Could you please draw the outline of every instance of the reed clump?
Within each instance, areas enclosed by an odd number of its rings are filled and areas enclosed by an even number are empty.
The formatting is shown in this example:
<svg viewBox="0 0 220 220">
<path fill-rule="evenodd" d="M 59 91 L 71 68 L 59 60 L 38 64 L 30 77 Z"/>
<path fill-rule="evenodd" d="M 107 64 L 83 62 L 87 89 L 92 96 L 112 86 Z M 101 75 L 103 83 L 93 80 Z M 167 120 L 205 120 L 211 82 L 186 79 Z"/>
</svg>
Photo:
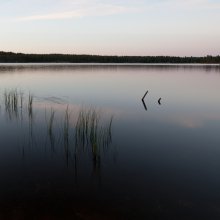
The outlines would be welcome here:
<svg viewBox="0 0 220 220">
<path fill-rule="evenodd" d="M 12 90 L 8 92 L 9 91 L 5 91 L 4 96 L 5 105 L 6 109 L 11 109 L 9 110 L 15 111 L 18 107 L 18 101 L 19 101 L 18 97 L 18 93 L 16 89 L 14 90 Z"/>
<path fill-rule="evenodd" d="M 49 136 L 52 136 L 53 134 L 53 128 L 55 115 L 55 111 L 51 108 L 50 115 L 48 123 L 48 132 Z"/>
<path fill-rule="evenodd" d="M 19 115 L 19 114 L 18 110 L 20 106 L 22 110 L 23 102 L 23 95 L 21 91 L 20 93 L 16 90 L 18 89 L 14 89 L 7 91 L 6 89 L 4 93 L 4 98 L 5 110 L 8 114 L 10 119 L 13 115 L 14 116 L 17 118 Z"/>
<path fill-rule="evenodd" d="M 112 116 L 108 122 L 107 121 L 105 126 L 103 126 L 100 115 L 97 111 L 96 109 L 88 109 L 90 110 L 81 109 L 79 113 L 76 124 L 75 129 L 75 145 L 78 146 L 82 145 L 83 146 L 90 146 L 92 151 L 93 155 L 99 155 L 101 146 L 102 147 L 107 146 L 111 143 L 111 133 L 113 117 Z"/>
<path fill-rule="evenodd" d="M 33 113 L 33 94 L 32 96 L 29 92 L 28 101 L 28 111 L 29 117 L 32 117 Z"/>
<path fill-rule="evenodd" d="M 46 131 L 50 141 L 53 151 L 55 144 L 59 142 L 59 138 L 56 137 L 62 137 L 65 152 L 67 161 L 69 157 L 75 150 L 75 156 L 78 151 L 89 151 L 92 155 L 94 163 L 99 163 L 102 150 L 110 145 L 112 141 L 112 129 L 113 117 L 103 120 L 100 113 L 97 109 L 93 108 L 81 108 L 78 114 L 75 118 L 76 122 L 73 126 L 70 122 L 70 109 L 68 105 L 67 105 L 64 115 L 64 118 L 62 114 L 61 130 L 55 128 L 55 123 L 58 128 L 60 124 L 56 122 L 55 115 L 55 110 L 51 107 L 50 112 L 48 119 L 46 117 Z M 5 90 L 4 95 L 4 99 L 5 109 L 11 120 L 12 116 L 14 116 L 22 118 L 22 110 L 23 106 L 26 106 L 25 111 L 26 115 L 24 117 L 29 119 L 29 134 L 31 141 L 33 138 L 33 127 L 34 123 L 33 119 L 33 114 L 34 98 L 32 94 L 25 95 L 21 92 L 18 92 L 17 89 L 9 90 L 10 91 Z M 19 107 L 21 111 L 18 111 Z M 45 111 L 45 117 L 46 115 L 46 109 Z M 70 148 L 71 145 L 74 148 Z"/>
</svg>

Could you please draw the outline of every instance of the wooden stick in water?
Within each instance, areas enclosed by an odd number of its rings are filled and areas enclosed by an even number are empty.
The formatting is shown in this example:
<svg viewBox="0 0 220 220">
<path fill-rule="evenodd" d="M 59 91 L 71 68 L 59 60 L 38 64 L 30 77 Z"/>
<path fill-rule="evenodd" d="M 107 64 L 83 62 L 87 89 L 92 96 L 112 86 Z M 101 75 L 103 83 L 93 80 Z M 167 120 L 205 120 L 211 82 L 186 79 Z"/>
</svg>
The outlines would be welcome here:
<svg viewBox="0 0 220 220">
<path fill-rule="evenodd" d="M 148 92 L 147 90 L 142 99 L 143 101 L 146 96 Z"/>
</svg>

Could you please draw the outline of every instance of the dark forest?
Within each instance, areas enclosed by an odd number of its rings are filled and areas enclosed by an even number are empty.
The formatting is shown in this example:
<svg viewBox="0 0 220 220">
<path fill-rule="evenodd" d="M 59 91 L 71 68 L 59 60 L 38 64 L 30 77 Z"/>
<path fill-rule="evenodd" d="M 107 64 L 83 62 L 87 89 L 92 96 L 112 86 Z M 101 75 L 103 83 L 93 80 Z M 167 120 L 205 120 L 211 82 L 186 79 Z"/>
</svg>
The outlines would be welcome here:
<svg viewBox="0 0 220 220">
<path fill-rule="evenodd" d="M 214 64 L 220 64 L 220 56 L 215 56 L 195 57 L 186 57 L 164 56 L 105 56 L 93 55 L 59 54 L 28 54 L 20 53 L 4 52 L 0 52 L 0 63 L 168 63 L 166 64 L 173 63 L 191 63 Z"/>
</svg>

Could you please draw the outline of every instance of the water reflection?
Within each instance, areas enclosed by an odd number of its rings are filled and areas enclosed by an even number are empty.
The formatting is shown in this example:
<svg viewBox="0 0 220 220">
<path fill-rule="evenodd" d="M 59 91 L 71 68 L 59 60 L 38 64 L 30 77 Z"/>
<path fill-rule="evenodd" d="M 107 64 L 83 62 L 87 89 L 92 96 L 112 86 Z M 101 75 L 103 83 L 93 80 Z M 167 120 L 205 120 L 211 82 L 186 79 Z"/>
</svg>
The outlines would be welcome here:
<svg viewBox="0 0 220 220">
<path fill-rule="evenodd" d="M 218 64 L 94 64 L 87 63 L 80 64 L 76 64 L 66 63 L 62 64 L 58 63 L 42 63 L 44 64 L 38 63 L 33 64 L 31 63 L 23 64 L 19 63 L 15 64 L 7 64 L 1 63 L 0 68 L 0 73 L 5 73 L 9 72 L 11 73 L 19 71 L 19 72 L 30 71 L 34 71 L 41 70 L 45 71 L 50 70 L 50 71 L 71 70 L 69 71 L 78 70 L 87 70 L 91 71 L 95 70 L 96 71 L 98 70 L 103 71 L 103 67 L 107 71 L 115 71 L 125 69 L 129 71 L 142 70 L 157 70 L 159 69 L 163 71 L 172 70 L 176 71 L 177 70 L 182 70 L 191 71 L 200 70 L 208 72 L 216 72 L 220 73 L 220 65 Z"/>
<path fill-rule="evenodd" d="M 180 212 L 197 213 L 202 210 L 198 200 L 202 198 L 218 207 L 215 199 L 220 198 L 219 186 L 220 182 L 219 172 L 220 168 L 220 140 L 219 136 L 220 124 L 220 103 L 216 101 L 219 97 L 220 79 L 220 66 L 205 67 L 201 66 L 101 66 L 90 65 L 84 66 L 44 66 L 28 66 L 0 69 L 0 88 L 1 92 L 0 131 L 1 145 L 0 152 L 0 192 L 2 204 L 18 195 L 17 205 L 26 204 L 24 210 L 35 207 L 45 201 L 44 210 L 48 208 L 51 201 L 60 201 L 58 206 L 64 216 L 64 206 L 72 211 L 80 199 L 84 207 L 87 211 L 90 204 L 94 204 L 99 212 L 104 207 L 115 207 L 111 210 L 120 210 L 128 215 L 122 219 L 157 219 L 156 212 L 163 218 L 166 213 Z M 16 91 L 12 88 L 17 88 L 18 104 L 13 104 L 9 108 L 4 97 L 5 87 L 8 94 Z M 186 201 L 194 207 L 199 207 L 196 211 L 186 207 L 182 201 Z M 151 93 L 145 97 L 144 102 L 140 102 L 146 88 Z M 137 213 L 144 213 L 144 217 L 136 216 L 132 211 L 137 209 Z M 28 206 L 30 200 L 35 201 L 37 197 L 40 202 Z M 213 208 L 209 214 L 216 213 Z M 161 107 L 158 102 L 161 96 Z M 89 205 L 85 208 L 85 200 Z M 13 205 L 9 210 L 15 210 Z M 107 216 L 112 212 L 107 210 Z M 174 219 L 181 219 L 180 215 Z M 204 202 L 204 208 L 208 204 Z"/>
</svg>

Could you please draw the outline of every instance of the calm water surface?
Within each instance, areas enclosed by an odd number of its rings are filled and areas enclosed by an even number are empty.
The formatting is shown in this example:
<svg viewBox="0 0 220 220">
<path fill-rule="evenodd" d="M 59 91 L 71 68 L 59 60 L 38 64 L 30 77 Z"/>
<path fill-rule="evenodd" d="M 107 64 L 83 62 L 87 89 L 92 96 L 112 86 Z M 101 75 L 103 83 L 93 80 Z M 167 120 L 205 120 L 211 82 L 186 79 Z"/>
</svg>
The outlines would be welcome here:
<svg viewBox="0 0 220 220">
<path fill-rule="evenodd" d="M 0 204 L 0 219 L 220 219 L 220 213 L 220 66 L 141 65 L 16 65 L 1 65 L 0 66 Z M 148 89 L 148 93 L 144 100 L 146 107 L 141 99 Z M 161 97 L 161 106 L 157 101 Z"/>
</svg>

